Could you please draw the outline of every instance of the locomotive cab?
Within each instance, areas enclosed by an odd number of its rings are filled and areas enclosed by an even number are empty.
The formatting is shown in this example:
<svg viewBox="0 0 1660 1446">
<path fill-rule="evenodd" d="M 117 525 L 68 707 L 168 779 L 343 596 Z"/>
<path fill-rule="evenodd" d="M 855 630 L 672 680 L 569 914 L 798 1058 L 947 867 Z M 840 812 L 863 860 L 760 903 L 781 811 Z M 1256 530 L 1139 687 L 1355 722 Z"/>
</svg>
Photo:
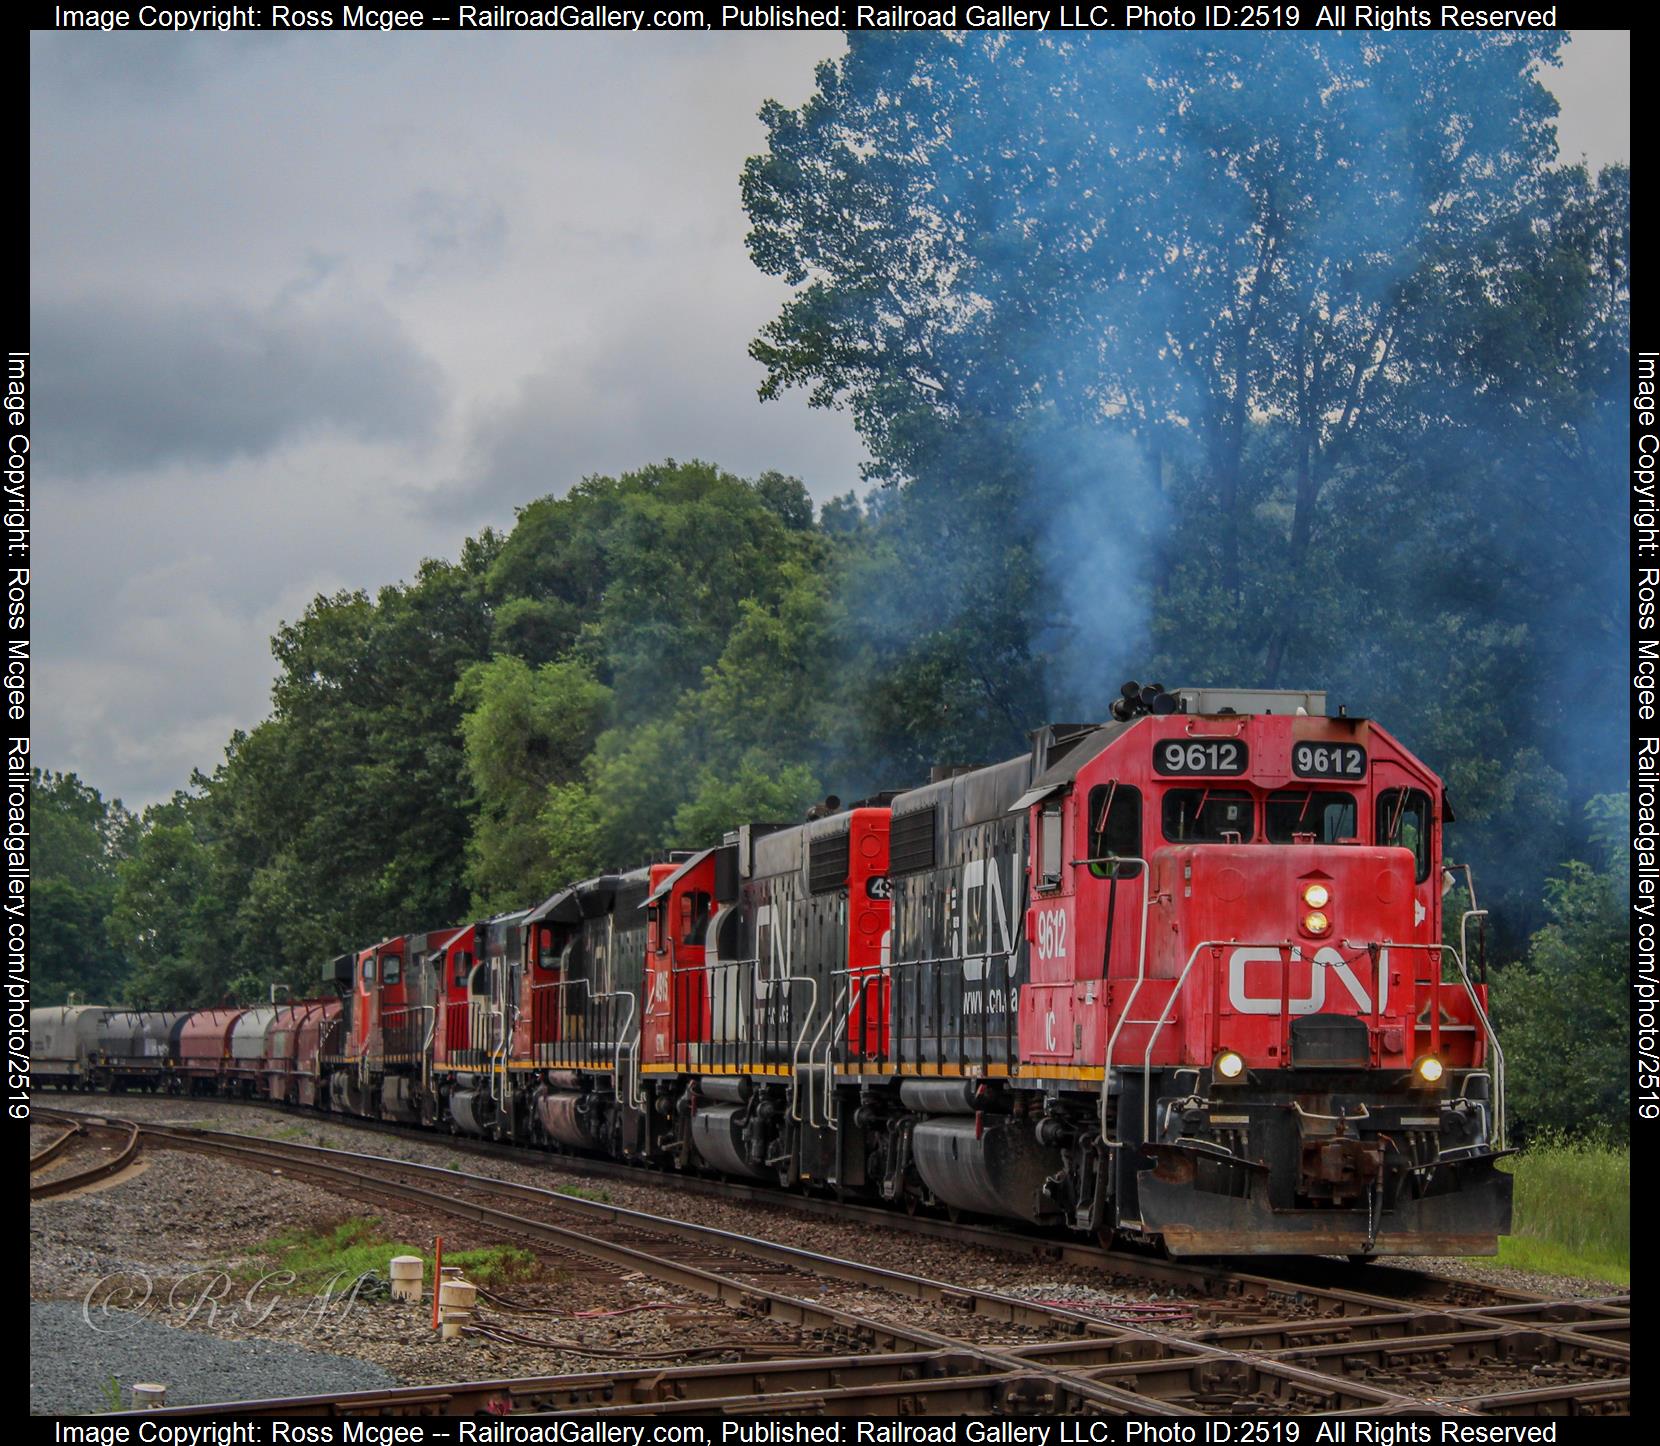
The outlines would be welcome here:
<svg viewBox="0 0 1660 1446">
<path fill-rule="evenodd" d="M 1116 1229 L 1161 1240 L 1173 1253 L 1492 1253 L 1509 1223 L 1509 1178 L 1495 1171 L 1503 1094 L 1484 991 L 1442 940 L 1440 781 L 1381 729 L 1365 720 L 1292 712 L 1172 714 L 1133 719 L 1031 807 L 1030 981 L 1021 992 L 1022 1060 L 1100 1071 L 1099 1126 Z"/>
</svg>

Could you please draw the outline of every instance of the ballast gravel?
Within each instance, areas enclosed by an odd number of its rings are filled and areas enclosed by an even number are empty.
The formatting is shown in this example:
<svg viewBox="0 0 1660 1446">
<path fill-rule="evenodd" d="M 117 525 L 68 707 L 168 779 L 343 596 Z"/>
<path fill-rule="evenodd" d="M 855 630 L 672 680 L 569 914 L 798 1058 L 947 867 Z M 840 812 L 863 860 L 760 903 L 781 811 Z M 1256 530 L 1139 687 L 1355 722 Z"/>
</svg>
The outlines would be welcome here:
<svg viewBox="0 0 1660 1446">
<path fill-rule="evenodd" d="M 346 1357 L 258 1339 L 233 1340 L 181 1329 L 139 1315 L 101 1321 L 95 1312 L 85 1314 L 79 1301 L 36 1301 L 30 1305 L 30 1410 L 32 1414 L 79 1414 L 131 1408 L 134 1382 L 166 1384 L 168 1405 L 202 1404 L 278 1396 L 328 1394 L 382 1388 L 396 1384 L 396 1378 L 381 1367 Z"/>
</svg>

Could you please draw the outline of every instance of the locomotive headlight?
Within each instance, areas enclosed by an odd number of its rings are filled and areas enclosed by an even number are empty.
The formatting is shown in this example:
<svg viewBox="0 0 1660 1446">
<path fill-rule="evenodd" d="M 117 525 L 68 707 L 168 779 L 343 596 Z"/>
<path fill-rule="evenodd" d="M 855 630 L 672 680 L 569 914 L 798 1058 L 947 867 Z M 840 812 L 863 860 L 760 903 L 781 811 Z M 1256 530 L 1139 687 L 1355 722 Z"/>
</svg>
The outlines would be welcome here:
<svg viewBox="0 0 1660 1446">
<path fill-rule="evenodd" d="M 1433 1056 L 1423 1056 L 1414 1067 L 1414 1074 L 1421 1083 L 1432 1085 L 1437 1083 L 1442 1079 L 1444 1072 L 1444 1064 Z"/>
<path fill-rule="evenodd" d="M 1303 900 L 1309 908 L 1316 910 L 1323 910 L 1330 900 L 1330 893 L 1325 885 L 1318 883 L 1311 883 L 1303 890 Z"/>
<path fill-rule="evenodd" d="M 1330 929 L 1330 922 L 1326 914 L 1319 910 L 1313 910 L 1304 917 L 1303 924 L 1304 931 L 1312 935 L 1324 935 Z"/>
<path fill-rule="evenodd" d="M 1226 1080 L 1237 1080 L 1244 1073 L 1245 1063 L 1240 1054 L 1225 1048 L 1215 1059 L 1213 1067 L 1217 1076 Z"/>
</svg>

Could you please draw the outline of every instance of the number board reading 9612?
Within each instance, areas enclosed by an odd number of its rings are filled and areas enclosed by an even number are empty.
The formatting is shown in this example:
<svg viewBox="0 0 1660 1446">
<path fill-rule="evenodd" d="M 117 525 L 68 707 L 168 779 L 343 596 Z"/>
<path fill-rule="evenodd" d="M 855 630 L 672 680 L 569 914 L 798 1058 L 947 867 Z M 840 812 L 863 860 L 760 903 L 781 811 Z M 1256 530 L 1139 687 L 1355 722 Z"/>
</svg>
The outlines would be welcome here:
<svg viewBox="0 0 1660 1446">
<path fill-rule="evenodd" d="M 1248 768 L 1248 748 L 1240 739 L 1189 738 L 1160 741 L 1154 748 L 1154 769 L 1162 775 L 1207 776 L 1235 776 L 1245 774 Z"/>
<path fill-rule="evenodd" d="M 1292 748 L 1292 770 L 1297 777 L 1312 778 L 1360 779 L 1366 776 L 1367 758 L 1365 748 L 1355 744 L 1327 743 L 1299 741 Z"/>
</svg>

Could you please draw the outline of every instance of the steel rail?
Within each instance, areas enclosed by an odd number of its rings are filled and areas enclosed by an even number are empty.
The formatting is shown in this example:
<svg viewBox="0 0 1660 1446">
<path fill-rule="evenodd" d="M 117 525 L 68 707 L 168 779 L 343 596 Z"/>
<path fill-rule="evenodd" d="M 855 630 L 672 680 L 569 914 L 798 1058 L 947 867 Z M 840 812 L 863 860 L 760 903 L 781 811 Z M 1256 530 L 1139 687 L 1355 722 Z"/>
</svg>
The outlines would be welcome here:
<svg viewBox="0 0 1660 1446">
<path fill-rule="evenodd" d="M 36 1200 L 62 1195 L 92 1184 L 118 1173 L 131 1165 L 139 1153 L 142 1130 L 136 1122 L 122 1122 L 116 1127 L 128 1129 L 128 1137 L 124 1145 L 113 1158 L 83 1170 L 37 1183 L 31 1182 L 29 1189 L 30 1200 Z M 96 1128 L 88 1122 L 82 1128 Z"/>
<path fill-rule="evenodd" d="M 71 1142 L 83 1133 L 82 1128 L 79 1124 L 71 1124 L 57 1137 L 39 1151 L 30 1155 L 29 1162 L 29 1170 L 31 1174 L 47 1165 L 67 1148 Z"/>
<path fill-rule="evenodd" d="M 1159 1407 L 1127 1391 L 1101 1385 L 1088 1377 L 1033 1366 L 1005 1348 L 961 1341 L 916 1325 L 897 1325 L 769 1289 L 744 1280 L 542 1220 L 536 1220 L 404 1182 L 363 1175 L 364 1164 L 385 1163 L 406 1168 L 409 1163 L 303 1146 L 264 1149 L 270 1143 L 239 1135 L 215 1139 L 213 1131 L 188 1131 L 140 1124 L 140 1130 L 160 1143 L 266 1165 L 280 1162 L 289 1173 L 314 1176 L 348 1192 L 383 1199 L 388 1197 L 442 1214 L 458 1216 L 506 1234 L 576 1251 L 615 1267 L 636 1270 L 756 1315 L 869 1343 L 881 1350 L 956 1351 L 976 1357 L 998 1372 L 1040 1377 L 1069 1410 L 1087 1407 L 1108 1415 L 1142 1414 Z M 128 1127 L 133 1123 L 88 1118 L 82 1122 L 90 1129 Z M 1407 1405 L 1406 1399 L 1376 1393 L 1379 1406 Z M 544 1192 L 561 1202 L 572 1198 Z M 309 1157 L 288 1151 L 315 1151 Z M 349 1164 L 326 1160 L 330 1154 Z M 1174 1414 L 1192 1414 L 1175 1407 Z"/>
<path fill-rule="evenodd" d="M 1039 1326 L 1059 1324 L 1089 1334 L 1145 1337 L 1134 1329 L 1111 1329 L 1090 1313 L 952 1285 L 769 1242 L 712 1227 L 690 1224 L 518 1183 L 471 1176 L 445 1168 L 377 1156 L 350 1156 L 378 1167 L 463 1184 L 467 1189 L 533 1201 L 610 1224 L 669 1233 L 818 1274 L 890 1290 L 934 1303 L 956 1304 L 982 1318 Z M 1495 1359 L 1539 1339 L 1554 1340 L 1554 1353 L 1589 1354 L 1607 1363 L 1592 1378 L 1593 1382 L 1629 1368 L 1629 1347 L 1571 1331 L 1553 1330 L 1532 1320 L 1495 1321 L 1476 1308 L 1450 1312 L 1440 1318 L 1448 1330 L 1447 1343 L 1426 1344 L 1412 1323 L 1423 1318 L 1399 1311 L 1399 1303 L 1381 1297 L 1353 1298 L 1345 1303 L 1379 1306 L 1391 1312 L 1396 1343 L 1384 1349 L 1411 1354 L 1433 1349 L 1465 1354 L 1485 1344 Z M 1282 1345 L 1262 1380 L 1274 1386 L 1274 1393 L 1307 1400 L 1312 1384 L 1294 1374 L 1305 1358 L 1313 1370 L 1331 1377 L 1321 1363 L 1335 1354 L 1341 1361 L 1369 1352 L 1351 1338 L 1343 1343 Z M 1226 1342 L 1243 1328 L 1249 1341 L 1256 1341 L 1248 1327 L 1207 1333 L 1184 1346 L 1163 1336 L 1163 1352 L 1135 1354 L 1136 1362 L 1157 1361 L 1152 1371 L 1185 1380 L 1195 1357 L 1205 1355 L 1205 1346 L 1225 1357 L 1257 1353 Z M 334 1151 L 288 1142 L 268 1142 L 267 1152 L 302 1159 Z M 1328 1400 L 1329 1409 L 1341 1409 L 1345 1393 L 1365 1397 L 1366 1389 L 1348 1384 Z M 1213 1381 L 1238 1378 L 1236 1373 L 1200 1372 Z M 1343 1317 L 1358 1326 L 1366 1317 Z M 1028 1358 L 1030 1348 L 1013 1348 Z"/>
<path fill-rule="evenodd" d="M 1095 1397 L 1089 1386 L 1117 1395 L 1116 1382 L 1135 1408 L 1183 1411 L 1183 1397 L 1217 1398 L 1219 1392 L 1262 1404 L 1295 1403 L 1299 1409 L 1398 1410 L 1422 1406 L 1423 1401 L 1346 1379 L 1318 1364 L 1373 1353 L 1349 1343 L 1278 1337 L 1272 1355 L 1260 1354 L 1266 1332 L 1301 1332 L 1299 1323 L 1225 1328 L 1188 1341 L 1133 1327 L 1109 1326 L 1085 1312 L 957 1286 L 579 1197 L 420 1163 L 188 1127 L 145 1125 L 142 1129 L 162 1143 L 270 1164 L 277 1159 L 296 1173 L 318 1175 L 360 1190 L 369 1187 L 514 1232 L 555 1238 L 614 1263 L 624 1263 L 752 1310 L 760 1297 L 774 1319 L 809 1306 L 796 1322 L 867 1331 L 866 1337 L 967 1351 L 992 1368 L 1041 1376 L 1045 1387 L 1120 1415 L 1126 1403 Z M 692 1239 L 730 1253 L 753 1254 L 804 1272 L 859 1282 L 934 1302 L 961 1305 L 983 1318 L 1063 1326 L 1091 1337 L 1069 1350 L 1100 1354 L 1114 1365 L 1085 1375 L 1054 1368 L 1069 1343 L 992 1347 L 964 1344 L 912 1326 L 899 1328 L 817 1306 L 622 1245 L 389 1179 L 363 1176 L 363 1165 L 542 1204 L 624 1228 Z M 1366 1338 L 1391 1341 L 1382 1351 L 1453 1350 L 1465 1358 L 1485 1344 L 1496 1359 L 1526 1348 L 1526 1338 L 1548 1341 L 1552 1359 L 1594 1357 L 1603 1365 L 1587 1379 L 1598 1387 L 1629 1362 L 1629 1346 L 1557 1328 L 1558 1338 L 1519 1316 L 1536 1305 L 1510 1306 L 1515 1322 L 1493 1321 L 1477 1308 L 1446 1312 L 1435 1323 L 1465 1327 L 1429 1340 L 1412 1340 L 1414 1315 L 1384 1297 L 1364 1301 L 1387 1308 L 1395 1328 Z M 1619 1318 L 1594 1316 L 1594 1303 L 1580 1314 L 1593 1326 L 1620 1327 Z M 89 1128 L 112 1128 L 111 1122 L 88 1118 Z M 1245 1349 L 1223 1343 L 1243 1335 Z M 739 1397 L 727 1397 L 727 1409 L 739 1409 Z"/>
<path fill-rule="evenodd" d="M 668 1367 L 651 1366 L 237 1402 L 194 1404 L 113 1414 L 134 1417 L 183 1417 L 225 1413 L 339 1417 L 377 1414 L 464 1413 L 489 1410 L 536 1411 L 609 1411 L 640 1406 L 706 1412 L 718 1401 L 751 1401 L 773 1393 L 793 1410 L 810 1400 L 828 1400 L 858 1392 L 862 1408 L 892 1414 L 902 1400 L 935 1381 L 955 1381 L 982 1392 L 986 1407 L 997 1403 L 995 1397 L 1028 1377 L 987 1371 L 983 1362 L 961 1352 L 905 1352 L 882 1355 L 835 1356 Z M 886 1386 L 889 1399 L 871 1398 Z"/>
<path fill-rule="evenodd" d="M 1344 1316 L 1399 1311 L 1411 1303 L 1458 1309 L 1535 1308 L 1578 1313 L 1577 1303 L 1457 1277 L 1434 1276 L 1387 1262 L 1364 1267 L 1365 1279 L 1383 1289 L 1368 1292 L 1331 1284 L 1321 1277 L 1357 1274 L 1355 1267 L 1319 1260 L 1282 1259 L 1274 1263 L 1278 1276 L 1232 1269 L 1210 1262 L 1179 1261 L 1038 1233 L 1013 1221 L 1004 1226 L 978 1225 L 819 1196 L 803 1195 L 743 1182 L 674 1173 L 674 1188 L 730 1201 L 734 1199 L 848 1223 L 863 1223 L 1041 1259 L 1156 1285 L 1181 1287 L 1210 1298 L 1259 1300 L 1293 1312 L 1316 1306 L 1325 1314 Z M 621 1162 L 462 1137 L 438 1137 L 447 1149 L 531 1167 L 534 1162 L 546 1162 L 567 1173 L 643 1184 L 663 1181 L 663 1172 Z M 431 1131 L 394 1122 L 374 1121 L 277 1105 L 278 1111 L 366 1132 L 437 1144 Z M 1629 1318 L 1629 1297 L 1613 1297 L 1592 1303 L 1598 1316 Z M 215 1099 L 212 1103 L 270 1110 L 271 1102 Z M 71 1119 L 88 1118 L 83 1112 L 43 1109 L 36 1112 Z"/>
</svg>

